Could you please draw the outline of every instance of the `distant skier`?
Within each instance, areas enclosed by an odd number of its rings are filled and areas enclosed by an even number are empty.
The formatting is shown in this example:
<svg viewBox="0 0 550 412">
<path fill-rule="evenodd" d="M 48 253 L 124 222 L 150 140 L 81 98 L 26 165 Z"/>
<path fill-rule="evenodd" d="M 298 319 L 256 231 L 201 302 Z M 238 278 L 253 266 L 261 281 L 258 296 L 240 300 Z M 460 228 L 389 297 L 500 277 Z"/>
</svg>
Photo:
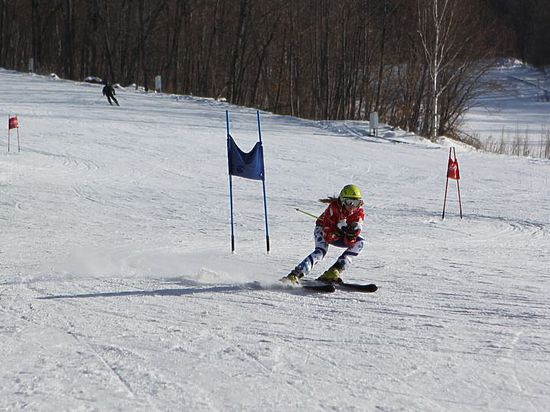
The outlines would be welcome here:
<svg viewBox="0 0 550 412">
<path fill-rule="evenodd" d="M 316 280 L 338 283 L 342 282 L 340 275 L 351 263 L 353 258 L 361 252 L 364 246 L 364 239 L 360 236 L 365 215 L 361 190 L 356 186 L 352 184 L 344 186 L 338 197 L 330 197 L 320 201 L 330 204 L 317 220 L 314 232 L 315 244 L 315 250 L 302 261 L 286 278 L 296 284 L 304 275 L 310 272 L 315 265 L 324 258 L 330 245 L 346 249 L 333 265 Z"/>
<path fill-rule="evenodd" d="M 107 97 L 108 102 L 112 105 L 113 105 L 112 100 L 116 103 L 117 107 L 119 104 L 116 98 L 114 97 L 116 93 L 113 87 L 110 83 L 106 82 L 104 87 L 103 90 L 103 95 Z"/>
</svg>

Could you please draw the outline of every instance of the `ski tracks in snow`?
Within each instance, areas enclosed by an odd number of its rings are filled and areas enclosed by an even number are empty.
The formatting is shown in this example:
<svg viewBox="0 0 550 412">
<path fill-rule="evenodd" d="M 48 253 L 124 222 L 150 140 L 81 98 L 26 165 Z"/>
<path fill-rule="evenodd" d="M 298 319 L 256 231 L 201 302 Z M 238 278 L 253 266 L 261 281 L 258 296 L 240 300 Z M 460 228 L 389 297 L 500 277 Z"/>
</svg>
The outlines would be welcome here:
<svg viewBox="0 0 550 412">
<path fill-rule="evenodd" d="M 165 318 L 161 319 L 142 313 L 138 315 L 119 309 L 118 303 L 119 299 L 128 300 L 133 296 L 138 300 L 141 295 L 137 292 L 129 298 L 125 298 L 123 292 L 111 294 L 99 291 L 95 293 L 80 293 L 73 289 L 71 293 L 62 296 L 51 295 L 52 282 L 45 282 L 40 286 L 31 283 L 24 285 L 39 298 L 40 308 L 32 312 L 32 322 L 43 327 L 56 329 L 70 337 L 80 349 L 72 350 L 69 341 L 62 344 L 71 352 L 76 352 L 77 363 L 90 364 L 90 357 L 94 357 L 107 373 L 96 384 L 113 393 L 111 381 L 119 382 L 120 391 L 114 390 L 119 396 L 116 404 L 143 410 L 164 410 L 168 404 L 175 409 L 186 407 L 190 410 L 212 410 L 215 406 L 208 403 L 209 395 L 185 376 L 185 371 L 168 367 L 161 350 L 160 355 L 148 345 L 139 344 L 141 331 L 149 331 L 161 341 L 168 341 L 162 336 L 178 328 L 177 323 Z M 129 289 L 129 285 L 123 280 L 106 282 L 93 280 L 81 285 L 81 291 L 90 292 L 90 289 L 101 289 L 102 284 L 111 290 Z M 84 367 L 79 366 L 80 372 L 75 375 L 77 388 L 81 379 L 80 373 L 87 373 Z M 107 335 L 97 334 L 99 330 L 108 330 Z M 76 362 L 72 355 L 67 360 L 72 363 Z M 121 391 L 127 394 L 120 398 Z M 98 371 L 95 367 L 94 375 L 98 375 Z M 159 396 L 164 392 L 166 396 Z"/>
</svg>

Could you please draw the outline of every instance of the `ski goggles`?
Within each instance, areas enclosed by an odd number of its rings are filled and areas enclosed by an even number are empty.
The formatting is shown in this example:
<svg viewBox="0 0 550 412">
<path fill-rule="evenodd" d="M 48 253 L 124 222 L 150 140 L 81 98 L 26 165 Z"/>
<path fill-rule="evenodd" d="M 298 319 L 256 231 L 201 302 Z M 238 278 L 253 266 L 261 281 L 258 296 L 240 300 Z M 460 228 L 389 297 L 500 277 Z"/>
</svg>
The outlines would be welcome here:
<svg viewBox="0 0 550 412">
<path fill-rule="evenodd" d="M 361 199 L 355 199 L 345 198 L 343 199 L 342 200 L 342 204 L 347 207 L 350 208 L 358 208 L 362 206 L 363 204 L 363 200 Z"/>
</svg>

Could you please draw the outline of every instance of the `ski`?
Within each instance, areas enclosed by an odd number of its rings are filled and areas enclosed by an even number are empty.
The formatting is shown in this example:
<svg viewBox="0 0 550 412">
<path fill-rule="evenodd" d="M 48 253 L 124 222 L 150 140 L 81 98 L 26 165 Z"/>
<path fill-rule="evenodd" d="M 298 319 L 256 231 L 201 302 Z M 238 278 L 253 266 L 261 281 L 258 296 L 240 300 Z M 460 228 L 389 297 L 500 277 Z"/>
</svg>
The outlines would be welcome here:
<svg viewBox="0 0 550 412">
<path fill-rule="evenodd" d="M 331 282 L 327 282 L 316 280 L 302 279 L 295 285 L 309 291 L 314 292 L 330 293 L 334 292 L 338 290 L 354 292 L 371 293 L 375 292 L 379 289 L 376 284 L 363 284 L 340 282 L 341 283 Z M 288 281 L 284 278 L 280 280 L 284 283 Z"/>
<path fill-rule="evenodd" d="M 333 284 L 324 282 L 320 282 L 315 280 L 302 279 L 297 283 L 292 283 L 285 277 L 280 280 L 283 284 L 285 284 L 297 289 L 303 289 L 306 291 L 311 292 L 330 293 L 335 292 L 336 288 Z"/>
<path fill-rule="evenodd" d="M 302 288 L 307 290 L 310 291 L 326 293 L 330 293 L 335 292 L 336 288 L 335 287 L 332 283 L 321 282 L 315 281 L 301 281 L 299 284 Z"/>
<path fill-rule="evenodd" d="M 328 282 L 316 280 L 301 279 L 300 284 L 304 287 L 308 287 L 317 288 L 322 290 L 323 286 L 327 285 L 331 287 L 335 290 L 341 290 L 358 292 L 369 293 L 376 292 L 378 288 L 376 284 L 360 284 L 356 283 L 336 282 Z M 331 291 L 330 288 L 326 288 L 328 292 Z"/>
<path fill-rule="evenodd" d="M 340 290 L 345 290 L 358 292 L 369 293 L 376 292 L 378 288 L 376 284 L 362 284 L 348 283 L 342 282 L 344 283 L 334 283 L 335 289 Z"/>
</svg>

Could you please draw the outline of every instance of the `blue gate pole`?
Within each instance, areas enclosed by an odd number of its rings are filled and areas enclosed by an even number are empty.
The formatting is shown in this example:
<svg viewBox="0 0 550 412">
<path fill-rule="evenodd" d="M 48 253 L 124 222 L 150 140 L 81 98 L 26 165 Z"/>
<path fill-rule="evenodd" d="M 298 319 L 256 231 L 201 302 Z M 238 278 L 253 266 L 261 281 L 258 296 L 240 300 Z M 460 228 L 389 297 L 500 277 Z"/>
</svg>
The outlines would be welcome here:
<svg viewBox="0 0 550 412">
<path fill-rule="evenodd" d="M 270 242 L 268 224 L 267 201 L 266 196 L 265 173 L 265 168 L 263 152 L 262 136 L 261 132 L 260 115 L 258 110 L 257 113 L 257 119 L 258 127 L 259 141 L 261 145 L 262 165 L 262 180 L 263 190 L 264 212 L 265 216 L 266 238 L 266 245 L 267 253 L 270 254 Z"/>
<path fill-rule="evenodd" d="M 229 121 L 229 117 L 228 110 L 226 110 L 226 118 L 227 140 L 228 162 L 229 188 L 230 194 L 230 210 L 231 232 L 231 252 L 235 254 L 235 246 L 234 227 L 234 223 L 233 200 L 233 194 L 232 177 L 230 169 L 230 142 Z"/>
</svg>

